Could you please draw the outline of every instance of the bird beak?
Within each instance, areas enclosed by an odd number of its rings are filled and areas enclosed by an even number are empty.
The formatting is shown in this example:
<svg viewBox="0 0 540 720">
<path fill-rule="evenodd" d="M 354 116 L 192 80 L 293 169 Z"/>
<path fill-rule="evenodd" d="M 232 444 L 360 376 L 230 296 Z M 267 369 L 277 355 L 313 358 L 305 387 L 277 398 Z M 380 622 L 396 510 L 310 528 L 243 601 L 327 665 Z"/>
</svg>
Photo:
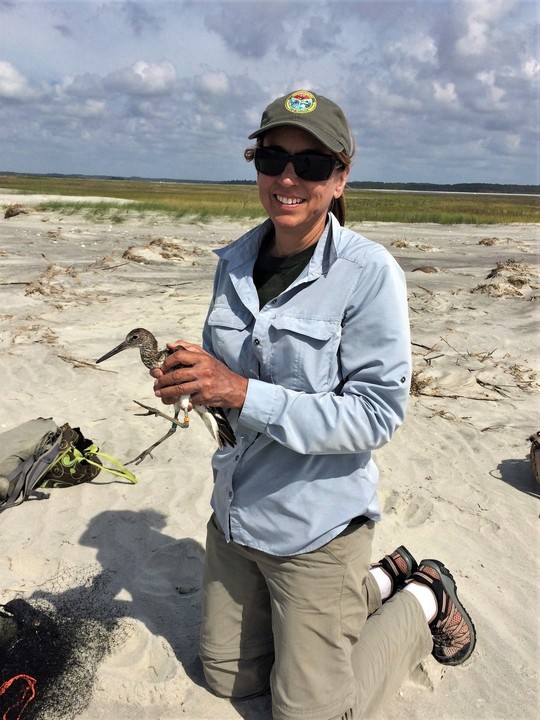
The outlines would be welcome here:
<svg viewBox="0 0 540 720">
<path fill-rule="evenodd" d="M 124 341 L 113 349 L 95 361 L 99 363 L 131 347 L 131 345 Z"/>
</svg>

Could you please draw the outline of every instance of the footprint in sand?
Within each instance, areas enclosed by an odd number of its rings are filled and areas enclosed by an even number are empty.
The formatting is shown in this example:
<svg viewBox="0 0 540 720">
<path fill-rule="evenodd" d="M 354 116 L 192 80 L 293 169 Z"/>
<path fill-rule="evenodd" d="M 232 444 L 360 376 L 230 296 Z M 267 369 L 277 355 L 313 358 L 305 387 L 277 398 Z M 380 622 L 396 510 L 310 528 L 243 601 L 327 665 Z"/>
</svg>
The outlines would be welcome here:
<svg viewBox="0 0 540 720">
<path fill-rule="evenodd" d="M 423 524 L 431 517 L 433 510 L 433 503 L 429 497 L 421 494 L 402 493 L 396 490 L 392 490 L 383 501 L 383 512 L 387 514 L 393 513 L 398 516 L 405 527 L 417 527 Z"/>
<path fill-rule="evenodd" d="M 197 592 L 201 588 L 203 565 L 204 551 L 198 542 L 188 539 L 165 544 L 152 552 L 150 560 L 138 574 L 136 580 L 137 590 L 156 596 L 169 596 L 172 591 L 184 596 L 191 595 Z"/>
<path fill-rule="evenodd" d="M 115 675 L 123 680 L 133 680 L 136 671 L 137 682 L 163 682 L 175 676 L 177 672 L 177 661 L 170 646 L 162 637 L 152 634 L 142 622 L 135 620 L 128 620 L 131 626 L 127 641 L 122 647 L 120 651 L 111 656 L 106 663 L 106 669 L 110 672 L 114 671 Z"/>
</svg>

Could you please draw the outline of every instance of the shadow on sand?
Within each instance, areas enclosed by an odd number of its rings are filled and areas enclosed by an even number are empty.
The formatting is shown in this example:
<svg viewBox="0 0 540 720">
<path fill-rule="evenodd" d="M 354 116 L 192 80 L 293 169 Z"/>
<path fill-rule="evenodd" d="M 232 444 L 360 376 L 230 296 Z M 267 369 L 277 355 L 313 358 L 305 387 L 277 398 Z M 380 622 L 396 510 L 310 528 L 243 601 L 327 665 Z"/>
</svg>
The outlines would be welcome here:
<svg viewBox="0 0 540 720">
<path fill-rule="evenodd" d="M 506 459 L 501 461 L 497 467 L 501 479 L 506 483 L 518 490 L 534 497 L 540 498 L 540 487 L 536 481 L 531 468 L 530 460 L 528 459 Z"/>
<path fill-rule="evenodd" d="M 169 644 L 190 680 L 201 687 L 207 688 L 198 654 L 201 608 L 201 590 L 204 559 L 204 549 L 200 543 L 191 538 L 178 539 L 165 534 L 166 516 L 153 510 L 130 511 L 109 510 L 94 517 L 80 539 L 80 544 L 98 549 L 96 561 L 101 565 L 101 573 L 108 576 L 107 596 L 112 597 L 112 613 L 117 618 L 128 616 L 144 623 L 151 634 L 162 636 Z M 271 720 L 269 695 L 247 701 L 232 703 L 240 716 L 246 720 Z M 66 602 L 66 593 L 78 591 L 74 588 L 56 598 L 49 594 L 48 600 L 54 604 Z"/>
</svg>

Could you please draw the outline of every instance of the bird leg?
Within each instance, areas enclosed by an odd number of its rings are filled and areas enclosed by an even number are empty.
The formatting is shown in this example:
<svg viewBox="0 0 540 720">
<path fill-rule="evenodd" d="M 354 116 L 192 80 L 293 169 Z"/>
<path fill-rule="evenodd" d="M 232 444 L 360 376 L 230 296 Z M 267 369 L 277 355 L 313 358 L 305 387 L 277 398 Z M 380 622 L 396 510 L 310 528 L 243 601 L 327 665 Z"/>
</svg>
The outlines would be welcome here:
<svg viewBox="0 0 540 720">
<path fill-rule="evenodd" d="M 175 412 L 174 419 L 170 416 L 157 409 L 153 408 L 138 401 L 134 401 L 134 402 L 148 411 L 145 413 L 134 413 L 138 416 L 150 416 L 150 415 L 162 417 L 172 422 L 175 427 L 188 428 L 190 421 L 187 411 L 184 415 L 184 419 L 182 423 L 178 422 L 178 412 Z"/>
<path fill-rule="evenodd" d="M 127 465 L 134 463 L 138 465 L 149 455 L 152 457 L 151 452 L 158 446 L 175 433 L 178 427 L 184 428 L 189 427 L 189 418 L 186 411 L 183 423 L 178 422 L 179 409 L 175 411 L 174 418 L 172 418 L 159 410 L 150 407 L 138 401 L 133 401 L 148 411 L 145 413 L 135 413 L 139 416 L 147 416 L 152 415 L 162 417 L 172 422 L 172 425 L 168 432 L 161 438 L 133 459 L 124 464 Z"/>
<path fill-rule="evenodd" d="M 161 438 L 133 459 L 123 464 L 126 466 L 133 463 L 137 465 L 141 463 L 149 454 L 152 458 L 151 454 L 154 449 L 175 433 L 177 429 L 177 425 L 174 423 L 167 433 Z"/>
</svg>

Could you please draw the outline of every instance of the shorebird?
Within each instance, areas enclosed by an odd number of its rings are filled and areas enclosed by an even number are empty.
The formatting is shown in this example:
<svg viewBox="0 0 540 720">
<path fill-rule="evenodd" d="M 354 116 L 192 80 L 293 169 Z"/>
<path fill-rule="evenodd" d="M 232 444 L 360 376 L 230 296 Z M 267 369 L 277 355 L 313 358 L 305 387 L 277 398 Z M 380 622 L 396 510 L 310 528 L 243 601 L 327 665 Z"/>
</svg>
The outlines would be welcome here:
<svg viewBox="0 0 540 720">
<path fill-rule="evenodd" d="M 182 346 L 178 346 L 173 350 L 167 349 L 159 350 L 157 340 L 151 332 L 143 328 L 135 328 L 128 333 L 124 341 L 95 361 L 99 363 L 129 348 L 139 348 L 141 360 L 148 369 L 160 368 L 164 359 Z M 171 428 L 165 435 L 135 458 L 124 464 L 140 463 L 159 445 L 176 432 L 178 426 L 184 428 L 188 427 L 190 421 L 188 410 L 191 396 L 184 394 L 174 405 L 175 411 L 173 417 L 140 402 L 134 401 L 138 405 L 146 409 L 147 413 L 136 413 L 142 416 L 152 415 L 162 417 L 172 422 Z M 232 447 L 236 447 L 236 438 L 234 432 L 225 415 L 222 408 L 203 405 L 195 405 L 194 409 L 200 416 L 221 449 L 228 445 Z M 181 410 L 184 414 L 183 421 L 177 420 Z"/>
</svg>

